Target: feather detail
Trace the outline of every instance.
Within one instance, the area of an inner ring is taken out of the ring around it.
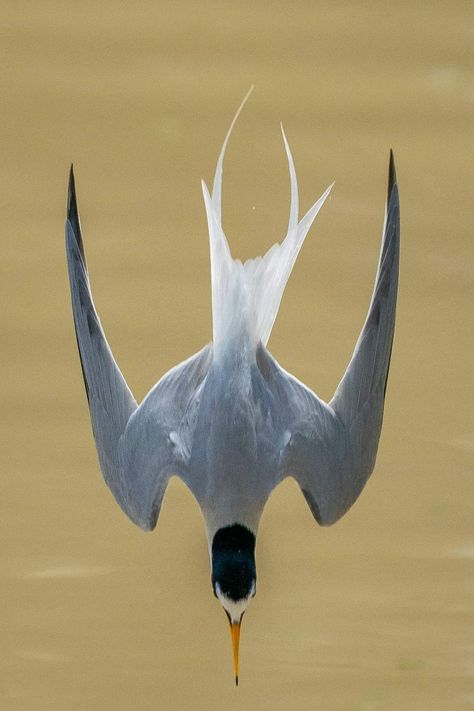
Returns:
[[[281,130],[289,167],[291,194],[290,211],[287,234],[282,243],[273,245],[264,256],[249,260],[244,263],[233,259],[221,222],[221,191],[223,164],[226,148],[235,123],[253,88],[252,87],[240,105],[227,133],[219,156],[213,184],[212,198],[203,180],[202,186],[209,231],[211,268],[214,359],[237,342],[241,344],[247,343],[254,351],[260,341],[266,346],[276,318],[285,287],[304,240],[315,218],[331,191],[332,184],[298,222],[299,202],[296,172],[290,148],[282,125]]]

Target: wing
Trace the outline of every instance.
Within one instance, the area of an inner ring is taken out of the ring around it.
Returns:
[[[131,415],[119,444],[120,461],[126,478],[128,515],[142,528],[149,531],[156,526],[162,500],[170,475],[175,473],[193,490],[188,467],[202,388],[212,360],[212,348],[210,344],[199,352],[167,373],[149,393],[135,412]]]
[[[359,496],[374,467],[382,424],[384,403],[394,330],[398,283],[400,226],[398,189],[392,152],[390,157],[388,195],[381,252],[374,289],[367,317],[348,367],[329,405],[321,401],[307,388],[283,371],[278,389],[285,393],[282,405],[286,407],[289,414],[287,436],[288,441],[281,454],[281,474],[291,474],[296,478],[316,519],[323,525],[334,523],[346,512]]]
[[[148,531],[156,525],[165,488],[171,474],[182,475],[186,464],[183,450],[173,440],[172,430],[185,416],[189,402],[193,399],[202,371],[195,362],[203,363],[202,352],[166,375],[139,408],[112,355],[93,302],[86,264],[77,205],[73,172],[71,167],[69,186],[66,229],[66,246],[75,330],[95,441],[102,473],[106,482],[123,511],[138,525]]]

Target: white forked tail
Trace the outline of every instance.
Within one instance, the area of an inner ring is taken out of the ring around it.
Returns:
[[[231,124],[220,153],[216,169],[211,197],[203,180],[202,185],[208,223],[210,243],[212,294],[214,357],[218,357],[227,347],[235,347],[235,340],[248,339],[251,347],[256,347],[260,340],[266,346],[274,323],[285,287],[303,242],[315,218],[330,192],[332,184],[298,222],[298,191],[296,173],[290,149],[282,126],[281,128],[289,167],[291,186],[291,204],[287,235],[281,244],[274,244],[263,257],[248,260],[244,263],[233,259],[221,223],[221,191],[223,158],[232,129],[251,91],[252,87],[241,104]]]

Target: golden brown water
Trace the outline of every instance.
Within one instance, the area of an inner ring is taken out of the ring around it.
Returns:
[[[2,3],[0,212],[1,248],[3,466],[0,505],[0,709],[7,711],[282,709],[337,711],[462,710],[474,705],[472,411],[470,365],[472,151],[472,3],[227,3]],[[211,592],[205,535],[198,508],[182,483],[172,480],[156,532],[147,536],[126,520],[101,480],[92,439],[71,318],[63,241],[67,170],[74,159],[85,239],[96,302],[117,360],[138,398],[167,370],[210,339],[210,295],[207,235],[199,178],[211,181],[218,150],[237,104],[251,83],[257,86],[231,141],[225,166],[224,223],[236,256],[255,256],[284,236],[290,190],[278,121],[283,120],[299,172],[302,211],[336,178],[332,199],[325,205],[296,265],[269,345],[273,354],[289,370],[328,399],[344,370],[365,315],[378,256],[389,146],[395,149],[402,202],[402,264],[398,319],[382,441],[375,473],[354,509],[332,529],[318,528],[295,484],[287,481],[274,493],[264,514],[258,541],[259,590],[244,620],[241,645],[241,686],[233,687],[231,647],[225,617]]]

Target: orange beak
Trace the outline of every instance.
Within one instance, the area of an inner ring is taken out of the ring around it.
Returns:
[[[239,644],[240,636],[240,632],[241,622],[235,623],[230,622],[230,629],[233,648],[234,667],[235,677],[235,682],[237,686],[238,684],[239,677],[238,668]]]

